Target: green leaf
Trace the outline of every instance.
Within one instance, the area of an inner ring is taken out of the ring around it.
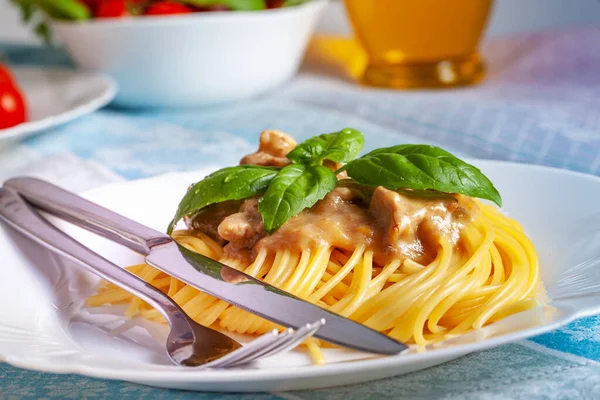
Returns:
[[[477,168],[457,158],[439,147],[427,145],[400,145],[394,147],[378,149],[346,164],[341,170],[346,170],[349,176],[357,182],[373,186],[383,186],[393,190],[401,188],[422,189],[429,189],[449,193],[459,193],[470,196],[490,200],[500,206],[502,202],[500,194],[489,179]]]
[[[35,33],[44,40],[45,45],[50,45],[52,40],[52,37],[51,32],[47,23],[45,22],[41,22],[36,25],[36,26],[34,30]]]
[[[22,13],[22,18],[23,22],[27,23],[30,22],[34,13],[34,7],[29,3],[23,3],[20,5]]]
[[[46,44],[50,44],[50,33],[47,26],[45,13],[40,6],[35,0],[9,0],[16,7],[20,9],[21,17],[24,24],[27,24],[33,21],[38,21],[34,28],[34,32],[43,39]]]
[[[76,0],[38,0],[38,2],[45,12],[54,19],[71,20],[88,20],[91,16],[89,8],[84,4]]]
[[[288,220],[306,208],[312,207],[317,201],[321,199],[336,186],[337,180],[335,173],[326,167],[315,165],[310,166],[299,164],[291,164],[282,169],[272,182],[264,196],[259,203],[259,211],[262,217],[266,232],[271,233],[276,230]]]
[[[67,20],[86,20],[92,17],[89,8],[83,3],[77,0],[10,0],[10,2],[20,9],[23,22],[28,23],[34,23],[33,29],[36,34],[43,39],[47,45],[51,44],[51,31],[48,24],[48,19]]]
[[[221,5],[229,7],[232,11],[249,11],[262,10],[266,9],[266,4],[265,0],[182,0],[182,2],[196,6],[200,7],[205,6]]]
[[[266,4],[265,0],[227,0],[226,3],[235,11],[249,11],[262,10],[266,9]]]
[[[279,171],[279,168],[266,167],[251,165],[245,165],[221,169],[210,175],[190,188],[180,203],[174,218],[168,226],[168,234],[172,232],[175,226],[184,216],[188,216],[209,205],[229,200],[237,200],[249,198],[260,194],[266,191],[268,186]]]
[[[29,23],[31,20],[37,9],[37,5],[36,5],[30,0],[10,0],[10,2],[16,7],[20,9],[21,16],[23,23]]]
[[[301,5],[311,1],[312,0],[285,0],[283,7],[291,7]]]
[[[354,158],[362,151],[364,144],[364,138],[361,132],[351,128],[347,128],[335,133],[323,134],[319,136],[313,137],[297,145],[286,157],[295,163],[306,164],[320,164],[324,158],[336,162],[345,162]]]

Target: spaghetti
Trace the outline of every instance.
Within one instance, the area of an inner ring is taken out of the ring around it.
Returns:
[[[187,221],[189,229],[172,232],[173,238],[188,249],[217,260],[328,310],[356,321],[406,343],[425,346],[452,338],[483,327],[509,315],[536,307],[544,299],[536,250],[517,222],[501,214],[497,208],[466,196],[395,191],[380,187],[370,188],[340,180],[334,189],[318,202],[287,221],[274,233],[266,235],[258,210],[258,199],[254,197],[236,203],[224,202],[203,209]],[[191,318],[206,326],[216,325],[229,331],[245,334],[260,334],[281,327],[191,287],[147,265],[133,265],[129,270],[173,298]],[[144,302],[110,283],[104,282],[95,295],[88,299],[88,306],[122,303],[129,304],[126,316],[140,315],[152,320],[164,322],[161,315]],[[256,153],[250,162],[257,164],[267,159],[283,165],[292,146],[278,146],[286,152]],[[325,361],[320,347],[329,345],[310,338],[306,343],[316,363]]]
[[[366,325],[399,340],[424,346],[466,333],[504,317],[536,306],[538,290],[540,286],[538,260],[535,249],[517,222],[501,214],[492,206],[479,204],[482,211],[481,216],[463,231],[461,239],[464,250],[459,252],[445,240],[439,241],[439,252],[431,263],[423,265],[409,259],[392,261],[383,266],[373,263],[373,252],[360,245],[351,253],[327,246],[310,249],[297,253],[286,250],[269,253],[265,248],[260,251],[253,262],[248,265],[224,256],[223,247],[204,234],[185,231],[175,231],[173,237],[186,248],[215,259],[327,309]],[[272,323],[195,289],[147,265],[136,265],[128,269],[169,295],[196,321],[207,326],[215,324],[234,333],[259,334],[278,327]],[[88,299],[88,305],[93,307],[104,304],[129,303],[127,316],[140,315],[152,320],[164,322],[162,316],[148,305],[112,284],[104,283],[96,295]],[[317,343],[313,342],[307,344],[317,362],[324,360]]]

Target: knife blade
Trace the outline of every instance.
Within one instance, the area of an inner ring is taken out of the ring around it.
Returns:
[[[326,323],[314,336],[332,343],[362,351],[383,354],[397,354],[405,350],[407,346],[365,326],[316,306],[286,292],[200,254],[190,251],[174,242],[154,247],[146,258],[146,262],[156,268],[198,289],[275,323],[297,329],[309,321],[325,319]]]
[[[326,341],[358,350],[379,354],[397,354],[407,350],[406,345],[365,326],[328,311],[212,259],[190,251],[179,245],[167,235],[147,227],[49,183],[35,178],[23,177],[10,179],[4,185],[14,190],[35,207],[123,245],[145,256],[148,264],[200,290],[273,322],[296,329],[310,322],[325,319],[325,324],[315,336]]]

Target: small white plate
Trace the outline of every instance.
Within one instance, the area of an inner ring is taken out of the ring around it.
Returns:
[[[99,73],[85,72],[68,69],[23,67],[16,67],[11,69],[25,97],[29,111],[28,122],[6,129],[0,129],[0,147],[67,122],[96,110],[108,104],[116,95],[117,87],[113,80]]]
[[[551,331],[578,318],[600,313],[600,210],[597,205],[600,194],[600,179],[592,176],[548,168],[490,161],[474,161],[496,184],[503,196],[505,212],[520,221],[538,249],[542,275],[552,306],[529,311],[509,317],[476,332],[423,353],[414,352],[394,357],[376,357],[345,350],[326,350],[328,365],[314,366],[304,352],[296,351],[270,358],[250,367],[232,370],[188,370],[170,365],[161,344],[166,334],[164,327],[139,320],[125,321],[118,306],[87,310],[81,306],[83,300],[93,292],[98,279],[51,255],[7,228],[0,225],[0,248],[3,276],[0,282],[0,358],[16,366],[50,372],[72,372],[101,378],[126,380],[155,386],[204,391],[274,391],[316,388],[363,382],[407,373],[445,362],[463,355]],[[87,193],[88,198],[156,229],[164,230],[189,183],[198,180],[207,170],[189,174],[171,174],[144,180],[113,184]],[[79,240],[121,266],[141,261],[139,256],[110,242],[69,226],[68,231]],[[135,327],[123,333],[123,324]]]

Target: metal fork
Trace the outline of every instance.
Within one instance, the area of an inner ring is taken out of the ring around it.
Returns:
[[[289,328],[280,333],[276,329],[259,337],[243,347],[205,365],[206,367],[217,368],[228,368],[240,365],[245,364],[293,349],[315,333],[325,324],[325,319],[313,323],[309,323],[295,331]]]
[[[185,366],[202,366],[206,368],[228,368],[255,361],[291,349],[315,333],[326,322],[322,320],[304,326],[297,330],[288,329],[280,333],[276,330],[267,333],[244,346],[220,332],[196,323],[169,297],[155,287],[126,270],[112,263],[68,236],[49,223],[30,206],[15,192],[6,188],[0,188],[0,219],[38,243],[54,252],[71,260],[91,272],[131,293],[149,303],[164,316],[170,327],[166,347],[169,357],[175,364]]]

